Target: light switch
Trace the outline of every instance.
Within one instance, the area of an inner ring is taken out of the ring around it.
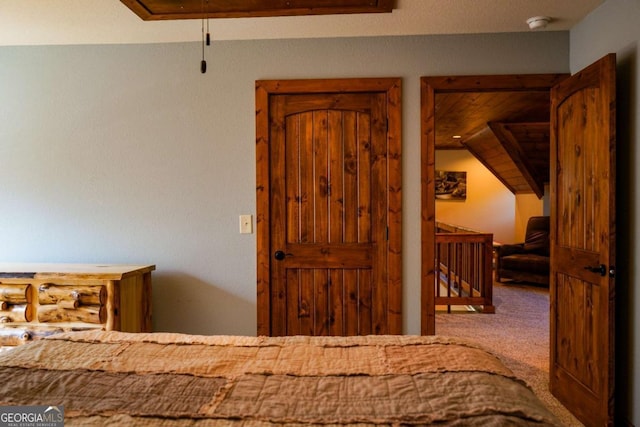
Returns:
[[[240,215],[239,220],[239,225],[240,233],[243,234],[252,234],[253,231],[252,226],[252,215]]]

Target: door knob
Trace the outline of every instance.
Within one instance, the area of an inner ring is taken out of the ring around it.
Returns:
[[[279,250],[274,253],[274,257],[275,259],[280,261],[285,259],[286,255],[284,251]]]
[[[608,272],[607,267],[603,264],[598,265],[600,266],[585,266],[584,268],[589,271],[595,273],[599,273],[602,277],[606,276]]]

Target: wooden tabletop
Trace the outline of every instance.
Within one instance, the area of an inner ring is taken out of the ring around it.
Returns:
[[[54,263],[4,263],[0,262],[0,276],[9,276],[13,274],[20,275],[30,275],[35,278],[50,277],[81,276],[89,278],[115,280],[121,279],[125,277],[137,274],[143,274],[155,270],[155,265],[102,264],[76,264]]]

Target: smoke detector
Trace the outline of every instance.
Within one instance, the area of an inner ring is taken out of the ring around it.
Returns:
[[[530,18],[526,20],[526,22],[531,30],[535,30],[545,28],[551,20],[552,19],[546,16],[535,16]]]

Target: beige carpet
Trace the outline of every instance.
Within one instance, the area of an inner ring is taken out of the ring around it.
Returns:
[[[529,285],[494,283],[494,304],[496,308],[496,314],[484,314],[475,312],[443,314],[436,314],[436,334],[463,337],[477,342],[495,354],[518,376],[526,381],[545,404],[566,426],[582,426],[582,424],[552,396],[548,389],[549,361],[549,298],[548,289]]]

